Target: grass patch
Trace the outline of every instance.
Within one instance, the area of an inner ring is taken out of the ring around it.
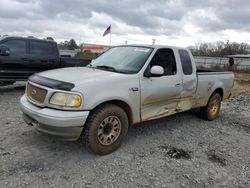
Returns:
[[[232,96],[235,96],[246,93],[250,93],[250,73],[235,73],[235,78],[233,90],[232,92]]]
[[[244,83],[249,83],[250,85],[250,73],[235,73],[235,81],[236,81]]]

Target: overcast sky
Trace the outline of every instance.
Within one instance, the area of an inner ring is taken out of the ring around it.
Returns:
[[[233,41],[250,43],[250,0],[143,0],[46,0],[0,0],[0,35],[6,34],[10,35],[27,36],[33,36],[41,38],[51,36],[58,42],[72,38],[76,39],[77,42],[109,44],[109,36],[101,37],[107,26],[112,25],[112,45],[124,44],[126,40],[130,44],[135,43],[152,44],[152,39],[156,39],[156,44],[176,45],[185,47],[202,42],[211,42],[219,40],[224,41],[228,40]]]

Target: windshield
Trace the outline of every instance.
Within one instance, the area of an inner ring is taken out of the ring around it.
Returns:
[[[131,74],[139,72],[139,71],[145,63],[151,53],[153,49],[151,48],[144,47],[126,46],[121,46],[119,47],[115,47],[110,49],[91,63],[90,66],[95,68],[100,69],[116,72]]]

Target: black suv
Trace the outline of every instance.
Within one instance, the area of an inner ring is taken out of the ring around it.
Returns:
[[[44,40],[38,39],[31,37],[26,38],[22,37],[2,37],[0,40],[0,85],[4,85],[12,83],[19,80],[25,80],[31,75],[35,73],[51,69],[73,66],[86,66],[91,61],[85,59],[61,58],[60,56],[58,47],[56,42],[51,40]]]

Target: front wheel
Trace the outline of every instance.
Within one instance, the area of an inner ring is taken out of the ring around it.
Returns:
[[[127,133],[128,127],[128,119],[127,115],[123,109],[118,106],[110,104],[106,104],[98,108],[91,113],[85,125],[82,139],[87,148],[91,149],[95,153],[102,155],[110,153],[116,150],[121,144],[125,137]]]
[[[222,101],[220,94],[218,93],[214,93],[210,98],[207,105],[205,107],[201,107],[200,110],[201,116],[203,119],[211,121],[217,118],[218,117],[221,105],[221,99]]]

